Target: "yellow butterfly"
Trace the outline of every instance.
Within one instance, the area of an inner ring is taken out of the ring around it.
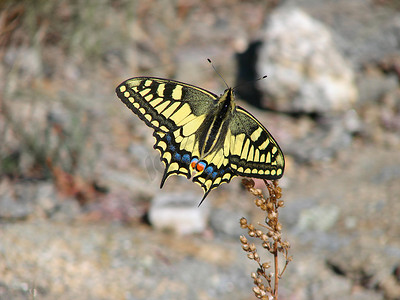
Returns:
[[[193,181],[201,186],[204,191],[204,195],[200,205],[212,189],[217,187],[224,182],[228,182],[235,176],[241,176],[259,178],[271,180],[281,178],[284,171],[284,156],[278,144],[264,126],[249,112],[235,104],[233,88],[228,88],[220,97],[204,89],[188,84],[172,80],[152,77],[135,77],[125,81],[117,87],[116,92],[119,98],[150,127],[154,129],[153,135],[156,141],[154,146],[160,153],[161,159],[165,165],[165,169],[161,184],[161,188],[168,177],[175,174],[185,176],[189,179],[194,171]]]

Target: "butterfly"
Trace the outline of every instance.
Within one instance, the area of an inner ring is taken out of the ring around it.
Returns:
[[[192,181],[200,185],[204,193],[200,205],[210,192],[224,182],[229,183],[233,177],[238,176],[260,178],[270,180],[282,178],[285,163],[284,156],[278,144],[264,126],[249,112],[235,104],[234,92],[232,88],[227,88],[223,94],[219,97],[211,92],[196,86],[173,80],[151,77],[135,77],[122,82],[116,89],[117,95],[128,108],[154,130],[155,143],[153,147],[158,150],[165,168],[160,187],[162,188],[167,178],[173,175],[180,175],[189,178],[194,174]]]

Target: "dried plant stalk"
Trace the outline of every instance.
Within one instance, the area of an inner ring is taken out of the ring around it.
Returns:
[[[249,237],[260,240],[263,248],[273,255],[273,262],[274,270],[270,272],[271,262],[262,262],[256,248],[255,243],[249,243],[245,236],[240,237],[242,248],[247,254],[248,258],[255,261],[258,265],[256,272],[252,272],[251,276],[254,282],[253,292],[258,299],[278,300],[278,288],[279,280],[285,271],[288,264],[293,258],[287,254],[290,247],[289,242],[282,240],[282,226],[279,222],[278,217],[278,209],[284,205],[284,201],[280,200],[281,196],[281,189],[278,185],[278,181],[269,182],[264,180],[266,186],[269,193],[269,197],[265,198],[261,190],[255,188],[254,180],[248,179],[243,179],[242,182],[248,191],[256,197],[255,202],[256,206],[267,214],[264,225],[259,223],[261,229],[256,229],[254,225],[248,223],[247,219],[243,217],[240,221],[240,225],[243,229],[247,229]],[[279,252],[285,259],[285,264],[281,272],[279,269],[278,258]]]

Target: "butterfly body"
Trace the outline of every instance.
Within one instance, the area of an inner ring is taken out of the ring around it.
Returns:
[[[224,182],[228,182],[235,176],[242,176],[269,179],[278,179],[283,175],[284,167],[284,159],[283,154],[275,140],[258,120],[248,112],[235,104],[233,89],[229,88],[219,97],[208,91],[192,85],[172,80],[150,77],[136,77],[127,80],[120,84],[116,90],[118,97],[149,126],[154,129],[155,144],[154,148],[160,152],[161,159],[165,165],[165,169],[161,184],[161,188],[170,175],[181,175],[190,179],[193,173],[193,181],[201,186],[204,191],[203,201],[210,191]]]

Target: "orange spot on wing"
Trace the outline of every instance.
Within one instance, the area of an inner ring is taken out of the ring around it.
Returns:
[[[198,163],[196,167],[197,171],[203,171],[204,169],[204,165],[200,163],[199,164]]]

